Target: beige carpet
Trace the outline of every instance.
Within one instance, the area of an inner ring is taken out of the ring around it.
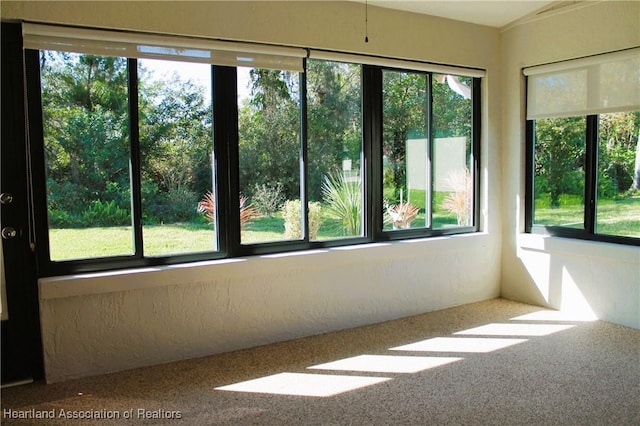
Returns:
[[[601,321],[588,322],[576,321],[533,306],[497,299],[359,328],[203,358],[51,385],[38,383],[2,390],[2,424],[121,425],[125,424],[325,425],[640,425],[640,331]],[[54,415],[53,419],[11,420],[11,416],[37,416]],[[112,419],[71,419],[62,417],[119,417]]]

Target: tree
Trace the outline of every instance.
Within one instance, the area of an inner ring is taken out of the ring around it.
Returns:
[[[633,189],[637,191],[640,191],[640,132],[638,135],[636,147],[635,161],[634,178],[634,182]]]
[[[560,207],[560,195],[564,193],[583,196],[584,182],[585,134],[585,117],[568,117],[570,118],[544,119],[536,120],[535,139],[535,153],[536,181],[535,185],[537,194],[548,193],[551,207]]]
[[[115,201],[121,208],[123,200],[129,199],[129,146],[127,110],[127,72],[125,59],[52,52],[41,52],[42,75],[42,91],[46,164],[49,192],[48,197],[50,209],[57,209],[78,216],[92,200]]]
[[[351,160],[353,169],[359,170],[362,146],[361,105],[361,66],[327,61],[311,60],[307,62],[308,135],[308,171],[309,199],[317,201],[322,200],[322,187],[325,177],[341,166],[343,160]]]
[[[112,201],[117,208],[131,212],[130,177],[129,98],[127,60],[121,58],[43,51],[41,55],[41,75],[48,198],[50,214],[61,219],[60,225],[80,224],[83,212],[90,206],[105,206]],[[143,215],[147,221],[159,220],[168,221],[194,219],[198,196],[212,189],[211,152],[212,148],[212,119],[211,106],[203,99],[203,88],[176,76],[166,81],[152,80],[144,67],[140,64],[138,88],[139,124],[142,159]]]
[[[383,154],[389,166],[390,178],[393,188],[393,203],[397,202],[400,198],[400,192],[407,193],[406,180],[406,144],[410,130],[426,138],[427,115],[426,117],[427,99],[426,93],[427,87],[426,75],[402,72],[383,72],[383,119],[384,123],[383,132]]]
[[[300,197],[300,170],[299,166],[300,144],[300,106],[298,80],[298,74],[285,71],[261,69],[252,69],[250,73],[252,88],[252,97],[239,107],[239,123],[240,189],[243,194],[250,196],[256,185],[261,183],[282,184],[286,199],[296,199]]]
[[[162,221],[164,222],[187,221],[196,217],[194,207],[198,199],[213,188],[212,165],[212,115],[211,106],[202,95],[205,89],[190,81],[185,81],[176,74],[164,81],[146,79],[142,68],[139,90],[140,141],[142,154],[143,208],[148,222]]]
[[[640,112],[626,112],[625,113],[601,114],[599,120],[599,131],[600,135],[599,142],[599,196],[610,197],[623,193],[633,187],[635,170],[634,165],[637,146],[638,129],[640,128]]]

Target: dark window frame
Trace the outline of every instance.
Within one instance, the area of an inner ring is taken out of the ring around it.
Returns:
[[[584,225],[582,229],[551,225],[534,224],[535,195],[535,120],[526,120],[525,136],[526,140],[525,164],[525,232],[528,233],[591,241],[640,246],[640,238],[602,234],[596,233],[597,188],[598,174],[599,119],[599,115],[586,115],[585,146],[585,158]]]
[[[30,120],[29,137],[33,146],[32,161],[35,206],[34,211],[39,277],[164,265],[325,248],[398,240],[479,232],[481,120],[481,78],[474,77],[472,88],[472,130],[473,226],[439,229],[421,228],[401,230],[383,230],[382,197],[382,181],[378,182],[382,172],[382,71],[389,68],[362,64],[362,138],[363,236],[317,241],[310,241],[308,227],[308,205],[304,201],[303,236],[302,240],[249,244],[240,244],[239,198],[233,194],[239,194],[237,76],[235,67],[211,65],[212,88],[214,156],[217,174],[214,178],[217,185],[217,251],[162,256],[144,257],[141,213],[140,152],[138,129],[137,59],[127,58],[129,78],[129,115],[131,151],[134,255],[62,261],[50,261],[45,168],[41,86],[38,50],[25,49],[25,63],[28,99],[27,112]],[[306,163],[307,124],[306,61],[305,72],[300,73],[301,107],[301,148],[300,152],[301,182],[301,200],[307,200]],[[431,114],[432,94],[429,90],[429,114]],[[428,135],[433,136],[430,115]],[[430,85],[432,73],[423,72],[428,75]]]

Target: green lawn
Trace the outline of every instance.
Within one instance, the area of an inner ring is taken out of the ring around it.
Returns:
[[[133,235],[131,227],[98,227],[79,229],[50,229],[51,256],[53,260],[64,260],[115,256],[133,254]],[[145,226],[143,232],[145,256],[158,256],[209,251],[215,250],[215,236],[212,225],[207,224],[172,224],[166,225]],[[621,200],[600,200],[598,206],[598,232],[604,234],[640,237],[640,197]],[[582,206],[579,201],[566,202],[559,208],[549,208],[548,203],[536,200],[535,223],[542,224],[582,227]],[[242,243],[255,243],[284,240],[284,222],[281,216],[277,215],[273,217],[260,217],[246,225],[242,232]],[[322,240],[346,237],[339,222],[335,219],[325,218],[317,239]],[[456,224],[455,215],[434,213],[434,229]],[[424,214],[420,214],[414,222],[415,227],[424,226]]]
[[[132,255],[134,248],[132,227],[95,227],[93,228],[78,228],[50,229],[51,258],[55,261],[124,255]],[[159,256],[210,251],[215,250],[215,234],[212,226],[208,224],[187,224],[146,225],[143,229],[145,256]],[[245,225],[242,234],[242,242],[248,244],[284,240],[284,221],[280,215],[272,217],[260,217]],[[334,239],[347,237],[339,221],[325,217],[318,234],[318,240]],[[455,215],[434,215],[434,226],[438,228],[443,226],[456,224]],[[424,214],[420,214],[414,222],[414,226],[424,226]]]
[[[636,237],[640,237],[640,197],[632,197],[618,200],[607,199],[598,200],[597,221],[597,232],[601,234]],[[581,201],[576,197],[561,197],[561,206],[557,208],[550,207],[546,199],[536,199],[534,224],[563,226],[577,228],[582,228],[584,220],[583,214],[584,208]]]

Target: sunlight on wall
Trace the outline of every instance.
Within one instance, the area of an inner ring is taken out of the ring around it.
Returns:
[[[583,274],[582,282],[576,282],[569,270],[570,265],[577,271],[581,268],[588,267],[588,261],[581,261],[573,266],[573,260],[559,254],[552,254],[543,251],[549,248],[545,246],[547,239],[540,240],[522,236],[518,252],[518,256],[539,293],[550,306],[561,311],[554,314],[550,312],[543,314],[558,317],[563,317],[568,321],[588,321],[598,319],[595,313],[580,287],[586,288],[592,284],[590,279],[586,281]]]
[[[550,278],[551,255],[550,254],[531,251],[519,250],[518,256],[527,271],[528,274],[546,303],[551,303]]]
[[[593,320],[597,319],[596,315],[587,301],[584,295],[579,289],[577,284],[570,274],[566,267],[562,266],[562,293],[560,310],[564,313],[573,317],[580,318],[584,320]]]

